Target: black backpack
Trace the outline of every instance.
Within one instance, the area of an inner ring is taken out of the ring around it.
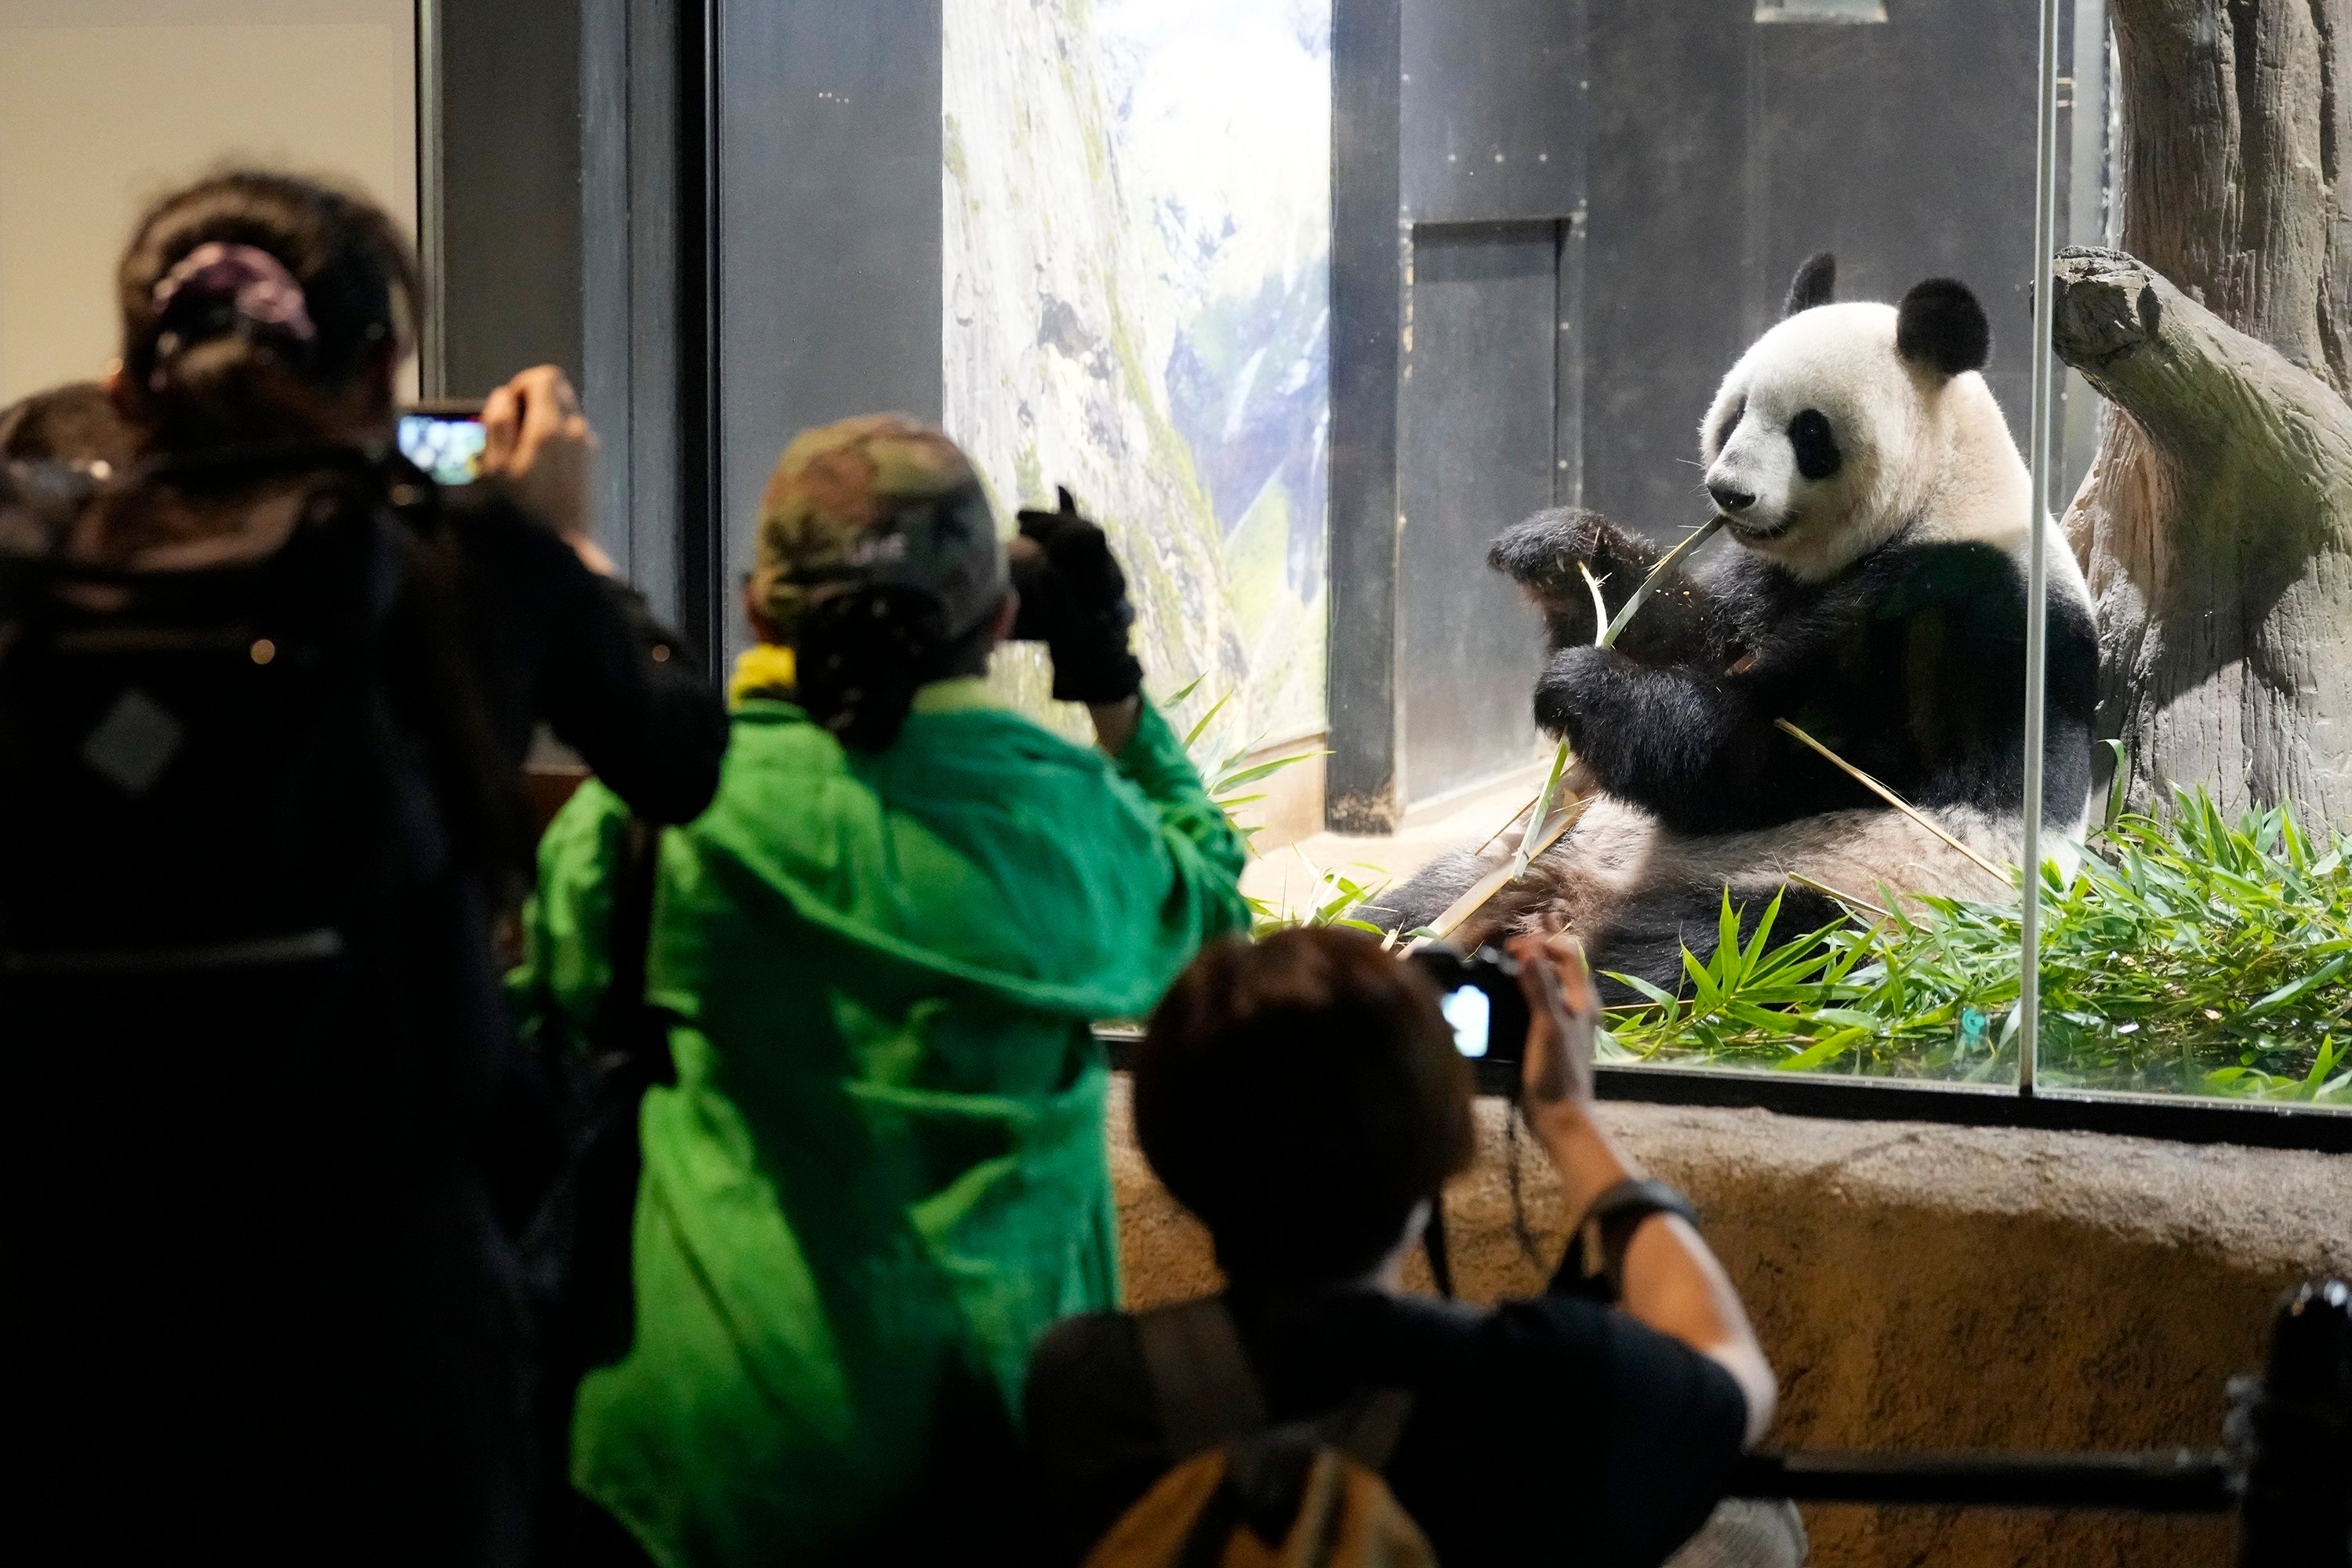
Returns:
[[[153,1024],[249,1027],[219,1013],[244,993],[264,1014],[288,1004],[288,976],[341,970],[337,988],[464,966],[439,914],[463,923],[471,887],[509,875],[524,837],[520,792],[499,757],[461,631],[456,550],[429,480],[347,451],[316,450],[216,457],[138,470],[113,487],[74,486],[52,471],[13,469],[0,477],[0,1009],[70,1028],[74,1013],[146,996]],[[148,542],[133,567],[94,564],[69,542],[114,531]]]
[[[520,1525],[525,1462],[523,1328],[477,1165],[487,1110],[510,1054],[489,957],[487,921],[523,816],[472,674],[452,521],[422,478],[348,452],[230,453],[140,471],[97,489],[46,473],[0,469],[0,1045],[5,1046],[0,1238],[20,1279],[27,1356],[12,1382],[12,1405],[39,1436],[27,1485],[122,1560],[161,1560],[215,1531],[247,1542],[254,1561],[421,1559],[393,1542],[480,1541]]]

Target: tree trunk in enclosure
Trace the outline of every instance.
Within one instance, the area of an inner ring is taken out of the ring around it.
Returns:
[[[2339,175],[2352,122],[2345,65],[2352,37],[2352,0],[2109,0],[2122,71],[2122,251],[2067,250],[2057,258],[2054,349],[2109,400],[2097,456],[2064,521],[2095,603],[2102,652],[2100,731],[2129,746],[2134,804],[2160,802],[2171,784],[2203,784],[2230,806],[2296,801],[2307,823],[2352,829],[2352,190]]]

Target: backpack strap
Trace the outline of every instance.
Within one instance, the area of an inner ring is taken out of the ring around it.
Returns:
[[[1136,1318],[1139,1344],[1160,1425],[1172,1461],[1178,1461],[1265,1426],[1268,1416],[1263,1392],[1249,1364],[1232,1315],[1222,1299],[1213,1298],[1154,1309]]]
[[[614,868],[607,942],[608,982],[588,1029],[591,1053],[600,1063],[627,1067],[644,1082],[674,1083],[676,1074],[667,1060],[667,1028],[645,998],[662,830],[632,813],[626,821],[620,861]]]

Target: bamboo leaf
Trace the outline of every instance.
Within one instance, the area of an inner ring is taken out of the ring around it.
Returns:
[[[2352,952],[2337,956],[2314,973],[2269,993],[2243,1010],[2242,1016],[2256,1016],[2274,1010],[2300,998],[2345,973],[2347,967],[2352,967]]]
[[[1189,752],[1200,740],[1218,714],[1231,703],[1234,692],[1228,691],[1219,697],[1190,729],[1181,743]]]
[[[1318,749],[1282,756],[1224,774],[1219,780],[1220,790],[1241,787],[1328,752]]]
[[[1841,1056],[1868,1031],[1860,1029],[1849,1029],[1837,1032],[1783,1061],[1774,1064],[1777,1071],[1800,1071],[1813,1070]]]

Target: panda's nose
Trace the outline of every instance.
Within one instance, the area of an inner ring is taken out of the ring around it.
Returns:
[[[1738,489],[1721,481],[1710,481],[1705,487],[1719,509],[1729,515],[1744,511],[1754,504],[1756,498],[1752,493]]]

